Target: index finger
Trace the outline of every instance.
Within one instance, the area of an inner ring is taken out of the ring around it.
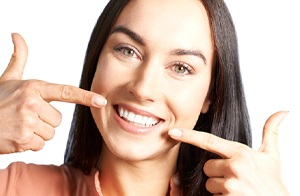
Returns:
[[[104,97],[96,93],[79,88],[74,86],[58,84],[48,83],[45,82],[44,84],[39,86],[38,89],[40,95],[44,100],[48,102],[53,101],[58,101],[65,102],[74,103],[91,107],[101,107],[106,105],[107,101]]]
[[[209,133],[199,131],[180,129],[174,128],[176,129],[172,129],[168,132],[171,137],[176,140],[196,146],[200,148],[211,152],[219,155],[223,158],[230,158],[238,151],[236,150],[246,145],[236,142],[227,140],[214,135]]]

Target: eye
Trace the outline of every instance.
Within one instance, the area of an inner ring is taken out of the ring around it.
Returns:
[[[175,62],[173,65],[173,69],[177,74],[181,76],[186,75],[192,74],[193,73],[193,69],[188,65],[182,62]]]
[[[122,55],[126,57],[132,58],[141,59],[141,56],[140,56],[138,51],[134,48],[132,46],[124,45],[119,45],[117,46],[113,49]]]

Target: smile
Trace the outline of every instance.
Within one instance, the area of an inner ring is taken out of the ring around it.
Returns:
[[[135,112],[129,111],[119,106],[117,110],[120,117],[133,124],[137,126],[146,127],[151,127],[156,125],[157,123],[158,125],[159,120],[151,117],[137,114],[133,113]]]

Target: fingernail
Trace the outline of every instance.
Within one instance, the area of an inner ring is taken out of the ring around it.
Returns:
[[[282,122],[289,113],[289,111],[282,111],[282,115],[280,123],[281,122]]]
[[[182,132],[180,129],[173,128],[175,129],[170,129],[168,133],[169,133],[170,136],[179,137],[181,137],[183,133]]]
[[[289,111],[282,111],[285,113],[284,117],[286,117],[289,113]]]
[[[14,34],[16,33],[11,33],[11,34],[12,42],[14,38]]]
[[[107,104],[107,100],[103,97],[99,96],[93,96],[92,101],[93,104],[97,106],[105,106]]]
[[[180,182],[179,175],[177,174],[173,177],[173,181],[176,186],[179,186],[180,184]]]

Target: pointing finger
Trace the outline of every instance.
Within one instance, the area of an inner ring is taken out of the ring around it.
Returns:
[[[276,155],[274,156],[278,156],[279,152],[278,143],[278,129],[281,123],[288,113],[289,112],[283,111],[279,112],[277,112],[270,116],[266,122],[263,129],[263,135],[262,144],[259,150],[259,151],[263,152],[267,152]]]
[[[52,101],[60,101],[65,102],[74,103],[87,106],[96,107],[100,107],[105,106],[107,102],[105,98],[102,96],[93,92],[81,89],[73,86],[67,85],[56,84],[50,83],[42,82],[40,83],[44,83],[42,86],[38,86],[38,90],[41,96],[44,100],[49,102]]]
[[[25,41],[22,36],[16,33],[13,33],[12,35],[12,39],[14,46],[14,53],[13,53],[9,63],[1,78],[2,82],[4,80],[18,79],[22,79],[24,69],[27,59],[28,53],[28,49]]]
[[[209,133],[191,130],[177,129],[172,129],[167,133],[174,139],[178,141],[185,142],[211,152],[219,155],[223,158],[229,158],[233,156],[237,151],[237,149],[241,149],[239,148],[246,146],[243,144],[239,144],[241,143],[226,140]]]

